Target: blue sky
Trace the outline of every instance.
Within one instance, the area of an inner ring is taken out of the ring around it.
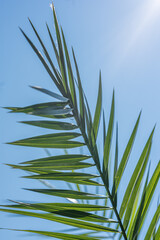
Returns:
[[[116,98],[116,117],[119,123],[120,156],[121,156],[137,117],[142,108],[142,115],[136,143],[132,153],[130,167],[134,166],[143,146],[155,123],[157,124],[153,142],[153,147],[151,155],[151,174],[159,160],[160,152],[160,112],[159,108],[160,96],[160,20],[160,0],[124,0],[120,1],[102,0],[54,0],[57,14],[60,23],[63,27],[67,42],[69,47],[73,46],[78,60],[80,70],[84,88],[92,109],[95,107],[95,99],[97,95],[99,68],[102,72],[103,96],[103,104],[107,119],[110,106],[112,91],[114,87]],[[50,51],[51,49],[45,25],[46,20],[52,29],[53,22],[51,9],[49,6],[52,1],[37,0],[31,1],[9,0],[0,2],[1,16],[1,43],[0,47],[1,55],[0,102],[0,106],[22,106],[50,100],[47,96],[44,96],[28,87],[30,85],[37,85],[55,90],[55,88],[46,72],[18,29],[19,25],[29,35],[34,42],[38,44],[36,39],[27,19],[28,16],[32,21],[43,38]],[[44,150],[27,148],[5,145],[3,143],[31,136],[46,133],[46,131],[16,123],[17,121],[29,119],[31,117],[8,114],[6,110],[0,108],[1,120],[1,163],[15,163],[40,157],[45,156]],[[35,186],[40,187],[40,183],[30,182],[20,178],[22,172],[11,169],[5,165],[1,165],[0,175],[1,189],[0,203],[6,203],[6,199],[42,201],[47,201],[45,197],[22,190],[22,188]],[[1,214],[0,216],[2,227],[21,228],[27,228],[30,226],[36,229],[37,225],[33,219],[18,217],[11,217],[7,214]],[[21,238],[28,239],[27,235],[11,232],[4,231],[0,233],[1,239],[7,240],[8,239],[16,240]],[[48,229],[53,225],[40,221],[41,225]],[[34,236],[33,239],[39,239],[39,237]],[[57,229],[59,224],[54,225]],[[53,28],[51,33],[55,34]],[[158,196],[158,190],[155,195]],[[156,206],[156,197],[154,200]]]

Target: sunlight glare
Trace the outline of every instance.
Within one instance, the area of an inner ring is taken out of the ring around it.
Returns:
[[[136,17],[135,15],[135,25],[130,36],[130,38],[127,45],[125,51],[127,55],[133,46],[139,39],[142,35],[146,34],[153,25],[157,19],[157,17],[160,17],[160,0],[148,0],[150,1],[146,2],[145,3],[140,10],[139,15],[138,13]]]

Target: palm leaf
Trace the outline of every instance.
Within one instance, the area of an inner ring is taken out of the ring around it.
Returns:
[[[103,172],[107,186],[109,186],[109,181],[108,164],[110,154],[111,142],[111,140],[113,131],[114,115],[114,107],[115,109],[114,102],[114,92],[113,90],[112,102],[111,106],[110,117],[108,127],[107,133],[105,141],[104,149],[103,166]]]
[[[84,237],[82,236],[71,234],[61,233],[53,232],[45,231],[31,230],[27,230],[11,229],[7,229],[9,230],[16,231],[25,232],[38,234],[43,236],[52,237],[57,239],[70,240],[74,239],[77,240],[95,240],[98,238],[92,238],[85,236]]]
[[[105,238],[111,238],[138,239],[147,215],[148,210],[160,176],[160,164],[159,162],[149,182],[148,181],[148,175],[141,195],[141,186],[143,181],[151,150],[154,128],[151,133],[144,147],[131,177],[128,176],[128,183],[123,197],[120,191],[120,186],[129,158],[135,139],[139,124],[141,112],[139,115],[121,159],[118,166],[118,124],[116,130],[115,156],[113,160],[111,154],[112,144],[112,137],[114,133],[115,107],[115,103],[114,90],[113,93],[111,107],[108,124],[106,124],[104,112],[103,113],[103,154],[99,153],[97,138],[100,125],[100,121],[102,105],[102,93],[101,72],[99,76],[99,85],[98,94],[95,111],[93,116],[86,96],[83,89],[77,62],[73,49],[72,47],[73,60],[76,74],[75,78],[71,59],[63,31],[59,26],[53,4],[52,3],[54,23],[58,48],[47,24],[47,28],[50,40],[56,57],[57,63],[52,60],[48,51],[38,32],[31,21],[29,20],[32,28],[44,52],[45,58],[21,28],[21,31],[27,41],[38,57],[53,81],[59,93],[55,90],[51,91],[44,88],[36,87],[31,87],[59,101],[53,102],[39,103],[24,107],[6,107],[13,113],[23,113],[48,118],[56,118],[56,121],[41,120],[27,121],[21,122],[29,125],[58,131],[53,133],[28,138],[12,142],[9,144],[32,147],[47,148],[65,149],[65,155],[50,156],[26,161],[19,164],[6,164],[13,168],[27,171],[30,175],[24,176],[26,178],[44,181],[45,186],[50,188],[38,189],[26,189],[33,192],[53,197],[60,197],[66,200],[72,199],[72,203],[32,203],[16,202],[11,205],[2,205],[0,211],[58,222],[75,228],[69,229],[70,234],[67,233],[31,230],[17,230],[60,239],[103,239],[102,232]],[[159,207],[158,207],[147,231],[145,240],[152,238],[158,240],[160,230],[155,228],[159,213]],[[50,183],[43,180],[53,181],[53,180],[66,182],[66,188],[62,189],[57,189],[50,187]],[[72,152],[66,152],[68,148],[72,149],[85,146],[85,154],[80,154]],[[75,234],[74,230],[79,229],[85,230],[85,233]],[[73,141],[77,137],[81,140]],[[103,162],[101,162],[101,155],[103,155]],[[120,205],[119,199],[123,199]],[[86,169],[83,172],[79,169]],[[116,219],[111,219],[114,215]]]
[[[156,226],[157,221],[158,222],[160,215],[160,205],[159,205],[153,217],[147,232],[144,240],[148,240],[151,239],[151,238]]]
[[[137,238],[140,227],[142,219],[142,213],[141,215],[144,206],[146,195],[146,191],[148,182],[149,174],[150,166],[149,166],[147,175],[143,190],[140,202],[139,208],[138,208],[136,216],[134,220],[134,224],[131,230],[130,234],[130,238],[136,240],[137,240]]]
[[[42,47],[46,57],[52,68],[56,77],[56,78],[60,85],[63,90],[63,87],[61,79],[58,74],[56,69],[52,61],[46,48],[43,43],[43,42],[40,37],[33,24],[29,18],[29,21],[38,39]]]
[[[99,87],[98,94],[97,103],[94,116],[93,127],[95,138],[96,139],[98,131],[98,128],[100,123],[100,119],[102,104],[102,88],[101,77],[101,73],[100,71],[99,80]]]
[[[115,206],[117,206],[117,192],[115,190],[115,186],[116,176],[118,164],[118,125],[117,123],[116,132],[116,140],[115,153],[114,166],[113,181],[112,193]]]
[[[57,87],[60,91],[64,91],[63,90],[53,74],[48,65],[41,54],[37,49],[30,39],[29,39],[22,29],[20,28],[21,31],[24,36],[32,48],[35,52],[45,68],[51,78]]]
[[[36,192],[41,193],[54,196],[65,197],[65,198],[67,197],[75,199],[88,199],[92,200],[97,199],[102,199],[106,198],[106,196],[93,194],[84,192],[80,192],[71,190],[53,189],[26,189],[34,192]]]
[[[57,61],[57,62],[60,68],[60,63],[59,54],[55,43],[51,34],[48,24],[46,24],[49,36],[53,47],[54,51]]]
[[[138,232],[140,232],[141,229],[147,213],[148,208],[150,203],[155,189],[159,179],[160,175],[160,162],[159,162],[152,176],[152,177],[147,186],[146,185],[144,189],[145,193],[145,197],[143,201],[143,205],[138,208],[131,230],[130,235],[131,236],[133,237],[135,233],[135,231]],[[139,213],[141,214],[139,226],[137,231],[136,227],[136,223],[138,218]]]
[[[28,146],[32,147],[49,148],[68,148],[79,147],[85,145],[84,143],[73,141],[67,141],[69,140],[80,136],[80,134],[78,133],[54,133],[56,134],[51,134],[43,135],[35,137],[25,139],[9,143],[10,144],[15,145]]]
[[[85,130],[85,106],[84,99],[84,95],[81,82],[80,75],[76,59],[75,54],[73,49],[72,47],[72,52],[75,65],[77,77],[78,84],[79,94],[79,101],[80,117],[80,123],[83,133]]]
[[[45,128],[57,130],[64,130],[62,131],[69,130],[73,130],[78,128],[79,127],[75,125],[70,123],[57,121],[21,121],[21,123],[22,123],[34,126]]]
[[[13,213],[21,215],[33,217],[40,218],[47,220],[53,221],[65,224],[72,226],[81,228],[91,230],[101,231],[102,230],[106,232],[119,232],[115,230],[114,229],[105,227],[97,224],[89,223],[89,222],[72,219],[71,218],[59,217],[54,214],[47,214],[37,213],[29,211],[30,212],[18,210],[4,209],[0,209],[0,211],[6,212]]]
[[[85,160],[90,158],[92,157],[88,155],[76,154],[68,154],[66,155],[50,156],[51,157],[44,158],[33,160],[23,162],[20,164],[32,164],[37,165],[42,164],[42,166],[45,164],[49,163],[60,162],[62,161],[67,163],[68,162],[77,162]]]
[[[158,240],[160,235],[160,227],[159,225],[157,232],[156,231],[154,240]]]
[[[71,63],[69,55],[67,46],[65,38],[62,27],[61,29],[62,35],[64,47],[66,59],[68,72],[68,76],[70,85],[71,98],[73,103],[74,109],[76,112],[77,110],[77,105],[76,92],[74,80],[74,76],[73,75]]]
[[[30,87],[36,90],[46,94],[52,97],[62,101],[64,102],[68,102],[70,100],[58,94],[43,88],[35,86],[32,86]]]
[[[127,205],[131,207],[130,204],[132,204],[133,202],[134,197],[137,190],[140,185],[143,175],[144,174],[146,165],[148,161],[151,148],[151,143],[154,131],[154,128],[150,135],[148,140],[142,152],[138,162],[130,180],[130,182],[129,182],[126,190],[123,199],[120,209],[120,216],[122,217]],[[133,196],[132,199],[129,204],[128,204],[131,195]],[[134,193],[132,192],[133,190],[134,192]],[[140,180],[137,180],[138,179]]]
[[[35,209],[44,211],[49,212],[55,211],[58,210],[71,210],[87,212],[98,211],[108,210],[112,210],[112,208],[111,207],[107,207],[100,205],[88,204],[64,203],[36,203],[30,204],[32,203],[14,202],[17,203],[18,204],[10,205],[1,205],[1,206],[9,208],[9,207],[11,208],[28,209]],[[13,202],[15,201],[11,201]]]
[[[63,86],[65,90],[65,93],[68,93],[69,89],[68,88],[67,77],[65,63],[64,55],[63,50],[62,41],[61,39],[59,27],[55,11],[54,7],[52,8],[53,10],[53,14],[55,27],[57,40],[59,53],[59,57],[60,69],[62,77]]]
[[[140,113],[137,120],[134,128],[131,135],[125,150],[119,166],[115,177],[116,179],[116,184],[115,182],[116,187],[116,191],[117,191],[120,181],[124,171],[126,165],[131,151],[135,138],[138,127],[141,114],[142,113]]]
[[[145,161],[141,170],[137,179],[129,200],[126,206],[126,210],[124,218],[124,227],[127,228],[129,221],[131,218],[131,214],[133,206],[134,201],[136,200],[135,197],[138,193],[139,196],[139,191],[138,191],[140,187],[145,171],[149,157],[151,148],[150,148],[149,148],[145,158]],[[151,145],[149,146],[151,147]]]

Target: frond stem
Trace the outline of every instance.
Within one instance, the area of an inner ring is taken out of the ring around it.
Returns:
[[[126,233],[124,228],[120,217],[117,209],[114,203],[113,197],[108,187],[106,186],[104,177],[103,176],[100,166],[94,158],[94,155],[91,148],[89,143],[88,138],[84,130],[79,123],[78,113],[76,110],[74,116],[78,126],[79,126],[81,132],[84,140],[93,159],[96,165],[102,180],[106,190],[108,194],[108,196],[110,200],[114,210],[116,216],[120,226],[122,233],[123,236],[125,240],[128,240],[127,237]],[[74,106],[72,106],[73,108],[74,110]]]
[[[127,240],[127,238],[124,227],[123,226],[122,222],[117,209],[114,204],[113,197],[110,192],[110,191],[105,184],[105,188],[107,192],[112,205],[116,216],[120,226],[122,233],[123,236],[125,240]],[[103,182],[104,183],[103,177],[101,172],[100,174]]]

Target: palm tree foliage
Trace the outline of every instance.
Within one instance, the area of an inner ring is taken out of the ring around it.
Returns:
[[[116,138],[114,158],[111,158],[111,145],[113,149],[112,137],[114,128],[115,103],[114,92],[113,93],[108,123],[106,124],[104,112],[102,121],[101,122],[102,108],[102,93],[101,72],[99,75],[99,85],[97,101],[94,115],[92,115],[87,99],[83,89],[77,62],[74,51],[72,48],[73,63],[72,65],[63,30],[59,26],[56,16],[55,10],[53,5],[53,13],[57,45],[47,24],[47,29],[55,55],[57,63],[53,63],[51,58],[43,42],[34,26],[30,20],[29,21],[37,38],[41,45],[45,58],[21,28],[20,30],[36,54],[50,76],[59,92],[58,94],[40,87],[31,87],[36,90],[46,94],[57,100],[56,101],[37,104],[25,107],[6,107],[14,113],[24,113],[51,119],[49,120],[25,121],[22,123],[58,131],[54,133],[29,138],[9,143],[15,145],[44,148],[52,148],[65,149],[65,154],[53,156],[23,162],[18,165],[8,164],[11,167],[29,172],[25,178],[41,180],[47,187],[43,189],[26,189],[38,193],[61,197],[70,201],[66,203],[56,203],[52,202],[46,203],[39,202],[35,203],[17,202],[13,202],[9,205],[2,205],[0,211],[49,220],[75,227],[63,233],[33,230],[16,230],[27,232],[34,233],[59,239],[73,239],[90,240],[107,238],[114,239],[128,239],[132,240],[140,239],[140,235],[160,176],[160,162],[158,163],[152,176],[149,179],[149,161],[154,131],[154,127],[145,144],[135,168],[126,186],[124,197],[120,191],[121,181],[123,177],[136,136],[140,120],[141,112],[139,115],[124,151],[122,158],[119,161],[118,150],[118,123],[116,126]],[[160,227],[157,226],[160,213],[160,207],[158,202],[157,209],[143,237],[144,240],[154,239],[158,240],[160,235]],[[53,189],[45,180],[57,180],[67,182],[68,189]],[[103,156],[100,155],[97,147],[99,127],[102,123],[103,133],[103,139],[99,142],[103,144]],[[68,149],[79,148],[85,148],[86,154],[69,151]],[[75,230],[79,230],[77,235]]]

